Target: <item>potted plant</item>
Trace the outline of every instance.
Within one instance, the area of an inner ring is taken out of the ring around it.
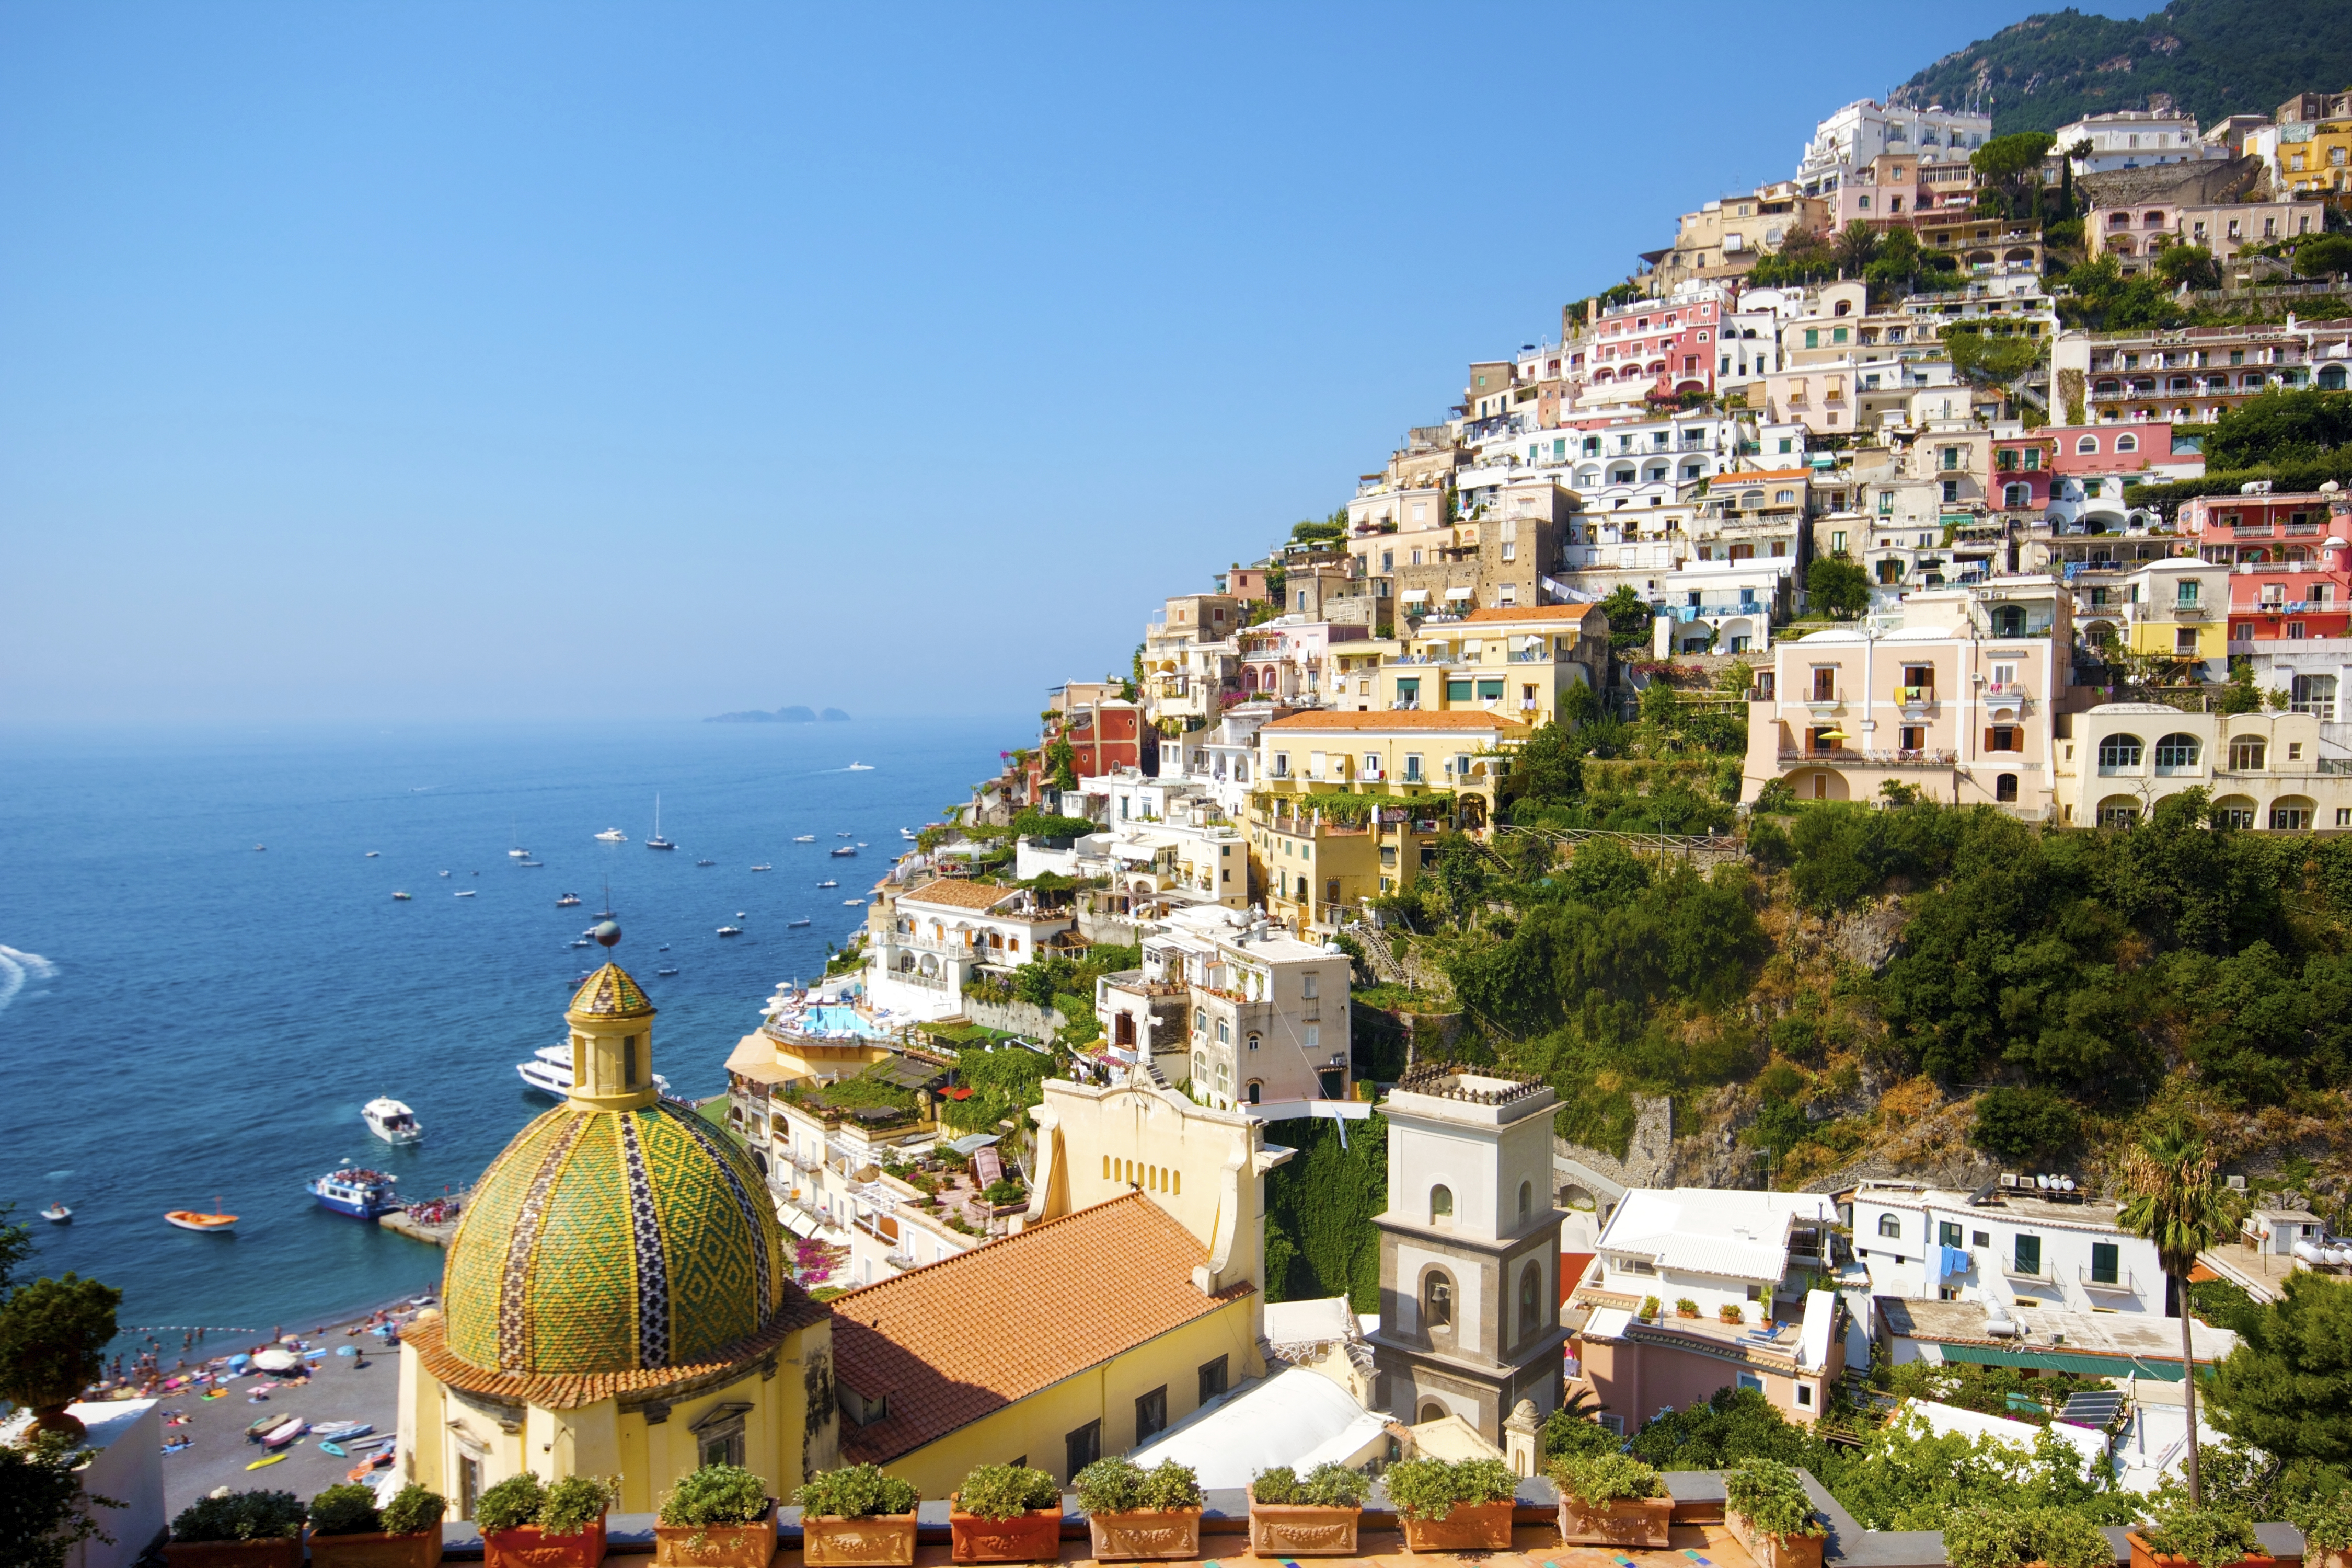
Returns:
[[[656,1528],[656,1563],[662,1565],[699,1565],[703,1568],[767,1568],[775,1554],[774,1501],[767,1496],[764,1480],[746,1468],[728,1464],[710,1464],[688,1473],[661,1500]]]
[[[1724,1303],[1719,1306],[1718,1310],[1719,1321],[1726,1324],[1741,1324],[1744,1321],[1744,1310],[1738,1304]]]
[[[2104,1531],[2082,1515],[2056,1508],[2002,1509],[1973,1506],[1954,1510],[1948,1518],[1943,1531],[1948,1568],[2021,1568],[2029,1563],[2047,1564],[2047,1568],[2112,1568],[2114,1551]]]
[[[411,1482],[379,1510],[373,1488],[356,1484],[333,1485],[311,1500],[310,1552],[312,1568],[436,1568],[442,1560],[441,1519],[446,1506],[444,1498],[421,1485]]]
[[[1370,1487],[1365,1477],[1343,1465],[1329,1461],[1313,1468],[1302,1480],[1290,1467],[1273,1467],[1255,1475],[1248,1489],[1250,1537],[1253,1553],[1261,1556],[1355,1555],[1362,1500]]]
[[[279,1490],[259,1490],[204,1497],[173,1518],[164,1556],[173,1568],[298,1568],[302,1560],[302,1533],[306,1510],[295,1493]]]
[[[1814,1519],[1811,1501],[1797,1471],[1788,1465],[1759,1458],[1746,1458],[1726,1474],[1726,1528],[1760,1568],[1821,1568],[1826,1531]]]
[[[1125,1458],[1097,1459],[1072,1479],[1078,1503],[1088,1518],[1092,1557],[1100,1562],[1197,1557],[1202,1498],[1194,1471],[1170,1459],[1148,1472]]]
[[[1433,1458],[1405,1459],[1391,1466],[1384,1478],[1389,1498],[1399,1518],[1407,1551],[1509,1550],[1517,1479],[1502,1462],[1487,1458],[1453,1462]]]
[[[1625,1453],[1607,1451],[1563,1456],[1553,1464],[1549,1473],[1559,1491],[1559,1526],[1564,1544],[1603,1544],[1665,1550],[1675,1505],[1653,1467]]]
[[[2230,1568],[2241,1563],[2266,1563],[2273,1561],[2260,1550],[2252,1521],[2240,1512],[2220,1508],[2201,1508],[2178,1503],[2158,1509],[2151,1521],[2128,1533],[2132,1568]]]
[[[911,1484],[872,1465],[855,1465],[818,1474],[795,1492],[794,1501],[801,1510],[806,1568],[909,1568],[914,1559],[919,1494]]]
[[[1675,1308],[1677,1316],[1682,1318],[1696,1319],[1701,1315],[1696,1302],[1692,1299],[1677,1299]]]
[[[2308,1499],[2288,1510],[2290,1518],[2305,1534],[2305,1568],[2352,1568],[2352,1492],[2340,1491],[2326,1500]]]
[[[597,1568],[606,1553],[605,1516],[616,1496],[614,1484],[600,1478],[572,1475],[548,1486],[528,1470],[487,1489],[476,1505],[475,1520],[484,1541],[486,1568]]]
[[[983,1465],[972,1468],[949,1500],[952,1561],[958,1563],[1040,1563],[1058,1560],[1063,1510],[1060,1485],[1045,1471],[1019,1465]]]
[[[1648,1296],[1643,1298],[1637,1313],[1638,1318],[1644,1321],[1653,1321],[1658,1318],[1661,1309],[1660,1300],[1654,1296]]]

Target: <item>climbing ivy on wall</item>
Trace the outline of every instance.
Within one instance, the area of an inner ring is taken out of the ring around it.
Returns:
[[[1386,1181],[1387,1131],[1385,1119],[1376,1114],[1364,1121],[1347,1123],[1308,1119],[1275,1122],[1268,1126],[1266,1142],[1297,1149],[1296,1156],[1265,1177],[1265,1263],[1268,1300],[1312,1300],[1345,1295],[1354,1311],[1378,1311],[1380,1234],[1370,1221],[1387,1207]]]

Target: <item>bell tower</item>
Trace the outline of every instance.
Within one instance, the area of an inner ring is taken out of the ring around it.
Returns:
[[[573,1080],[567,1102],[575,1109],[592,1110],[628,1110],[654,1105],[658,1098],[651,1064],[651,1026],[656,1011],[636,983],[616,963],[609,962],[580,987],[567,1009]],[[607,919],[590,933],[608,950],[620,941],[621,928]]]
[[[1371,1337],[1378,1384],[1373,1400],[1407,1424],[1458,1414],[1500,1448],[1515,1407],[1531,1403],[1538,1422],[1559,1405],[1565,1335],[1559,1322],[1559,1211],[1553,1205],[1551,1171],[1552,1089],[1541,1081],[1495,1076],[1440,1061],[1410,1071],[1381,1104],[1389,1130],[1388,1207],[1374,1222],[1381,1233],[1381,1329]]]

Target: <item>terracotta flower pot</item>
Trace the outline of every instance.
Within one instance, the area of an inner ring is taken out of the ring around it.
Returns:
[[[1356,1554],[1360,1508],[1293,1504],[1271,1504],[1259,1502],[1251,1492],[1249,1523],[1252,1552],[1268,1557]]]
[[[1510,1548],[1514,1500],[1507,1498],[1479,1505],[1456,1505],[1444,1520],[1399,1519],[1408,1552],[1507,1551]]]
[[[486,1568],[598,1568],[606,1555],[605,1519],[602,1514],[582,1531],[572,1534],[550,1534],[535,1524],[502,1531],[483,1531]]]
[[[1003,1520],[967,1513],[956,1506],[960,1498],[950,1493],[951,1561],[957,1563],[1050,1563],[1059,1561],[1062,1513],[1060,1507],[1030,1510]]]
[[[2154,1551],[2138,1531],[2128,1531],[2126,1537],[2129,1546],[2131,1568],[2223,1568],[2217,1564],[2197,1564],[2185,1556],[2162,1553]],[[2240,1560],[2240,1568],[2273,1568],[2278,1560],[2260,1553],[2251,1553]],[[2306,1568],[2315,1568],[2315,1557],[2306,1556]],[[2335,1553],[2340,1559],[2344,1554]]]
[[[1559,1503],[1559,1526],[1564,1544],[1604,1544],[1660,1550],[1668,1547],[1668,1534],[1675,1502],[1670,1495],[1645,1499],[1616,1499],[1595,1510],[1563,1491]]]
[[[443,1536],[438,1525],[430,1530],[406,1533],[310,1534],[309,1542],[311,1568],[437,1568],[442,1561]]]
[[[1826,1534],[1771,1536],[1754,1528],[1745,1517],[1727,1508],[1725,1518],[1727,1530],[1756,1563],[1758,1568],[1822,1568]]]
[[[774,1505],[772,1501],[759,1519],[740,1524],[678,1525],[656,1524],[655,1563],[662,1568],[769,1568],[779,1544],[774,1523]]]
[[[807,1568],[911,1568],[915,1554],[917,1510],[901,1514],[855,1518],[836,1516],[803,1516],[803,1558]]]
[[[299,1536],[235,1542],[169,1542],[163,1552],[171,1568],[300,1568],[304,1545]]]
[[[1127,1561],[1197,1558],[1202,1508],[1173,1510],[1145,1510],[1088,1515],[1092,1556],[1097,1561]]]

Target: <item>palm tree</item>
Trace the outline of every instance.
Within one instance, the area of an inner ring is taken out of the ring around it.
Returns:
[[[1849,277],[1859,278],[1867,265],[1877,256],[1882,237],[1866,221],[1858,218],[1852,221],[1838,236],[1835,244],[1837,261],[1842,270]]]
[[[2199,1464],[2196,1373],[2192,1353],[2189,1275],[2200,1253],[2216,1244],[2233,1224],[2234,1199],[2222,1184],[2213,1152],[2184,1116],[2176,1113],[2168,1122],[2145,1133],[2123,1156],[2122,1183],[2126,1201],[2118,1220],[2126,1230],[2155,1242],[2162,1268],[2175,1282],[2179,1314],[2188,1435],[2187,1473],[2191,1506],[2202,1507]]]

